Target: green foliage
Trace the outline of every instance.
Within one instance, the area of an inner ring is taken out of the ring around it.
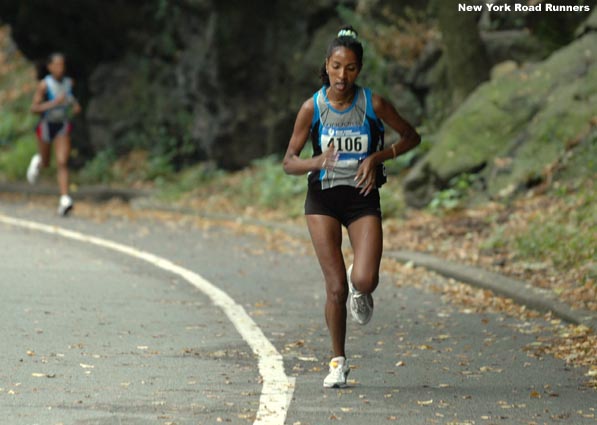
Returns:
[[[37,141],[33,132],[31,130],[30,134],[26,134],[15,141],[11,143],[11,147],[1,150],[0,151],[0,176],[9,180],[20,180],[24,179],[26,175],[26,171],[32,156],[37,152]]]
[[[20,180],[25,178],[26,170],[32,155],[36,154],[37,148],[37,141],[35,136],[34,129],[37,117],[29,112],[30,98],[28,93],[20,96],[16,99],[0,106],[0,174],[4,179],[13,180]]]
[[[96,154],[93,159],[86,163],[84,167],[79,172],[76,179],[79,183],[89,184],[92,183],[111,183],[114,179],[114,175],[112,167],[116,159],[116,155],[112,149],[106,149],[108,150],[101,151]]]
[[[544,261],[552,261],[557,268],[565,269],[577,267],[594,260],[597,253],[597,211],[595,207],[597,196],[594,191],[590,190],[574,196],[567,200],[570,208],[562,209],[551,215],[540,215],[529,224],[525,231],[515,236],[514,243],[519,256],[526,259],[538,259]]]
[[[449,181],[449,188],[437,192],[429,205],[429,209],[434,212],[441,212],[447,210],[451,210],[462,207],[466,199],[467,194],[469,193],[478,178],[478,175],[465,173],[455,177]]]
[[[383,219],[398,217],[407,209],[402,196],[402,190],[400,186],[400,182],[395,179],[393,181],[390,176],[388,183],[380,189],[380,196]]]
[[[35,124],[37,120],[36,116],[29,112],[30,99],[26,96],[21,96],[20,98],[11,103],[0,108],[0,112],[2,117],[0,121],[0,147],[10,145],[12,141],[20,137],[26,133],[33,133]]]
[[[481,244],[480,248],[483,250],[496,250],[505,248],[507,246],[507,242],[505,234],[505,228],[503,225],[499,225],[494,229],[492,234]]]
[[[174,200],[179,198],[183,195],[208,184],[213,183],[216,185],[218,181],[222,181],[227,175],[225,172],[217,168],[211,163],[202,163],[185,169],[168,179],[161,179],[157,186],[159,190],[158,197],[164,200]]]
[[[300,207],[303,203],[307,188],[306,179],[287,175],[284,171],[281,165],[281,159],[278,155],[273,155],[254,161],[253,166],[256,172],[250,174],[248,178],[244,179],[240,187],[242,202],[248,205],[255,205],[270,208],[275,208],[288,207],[290,215],[298,215],[303,211]]]
[[[432,145],[428,138],[423,138],[421,142],[417,147],[398,157],[392,160],[385,162],[385,164],[388,174],[393,175],[397,175],[409,169],[416,160],[421,157],[431,149]]]
[[[174,173],[174,169],[169,157],[170,156],[153,156],[149,158],[147,170],[145,177],[146,180],[153,181],[158,184],[162,183],[166,179]]]
[[[566,270],[583,267],[592,263],[597,255],[597,212],[595,205],[597,198],[597,194],[593,189],[592,180],[586,179],[573,187],[566,189],[556,186],[550,195],[560,199],[552,210],[540,213],[523,225],[514,227],[503,225],[496,226],[487,240],[480,246],[484,250],[498,250],[512,252],[518,259],[526,261],[552,263],[558,270]]]

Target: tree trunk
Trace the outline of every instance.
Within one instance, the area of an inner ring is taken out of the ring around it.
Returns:
[[[448,77],[451,87],[453,106],[457,106],[482,82],[488,80],[490,66],[485,48],[479,34],[477,20],[480,12],[470,12],[458,11],[459,0],[441,0],[436,2],[437,12],[447,68]],[[468,4],[483,4],[481,3],[469,2]]]

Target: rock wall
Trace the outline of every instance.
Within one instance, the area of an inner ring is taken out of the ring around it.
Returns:
[[[558,159],[569,145],[589,128],[597,110],[597,35],[593,23],[597,15],[595,11],[574,42],[556,51],[544,61],[519,67],[515,65],[497,69],[491,81],[481,85],[441,127],[433,137],[434,147],[411,171],[404,182],[407,203],[416,207],[426,206],[436,191],[446,188],[452,178],[464,173],[478,173],[489,196],[494,198],[508,196],[541,180],[545,167]]]

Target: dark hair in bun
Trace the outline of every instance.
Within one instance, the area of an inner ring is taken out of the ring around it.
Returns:
[[[65,60],[66,58],[64,54],[64,53],[56,51],[51,53],[47,56],[46,63],[49,64],[52,62],[56,59],[61,59]]]
[[[333,54],[334,50],[340,47],[344,47],[350,49],[356,55],[359,67],[360,69],[363,64],[363,47],[358,38],[358,32],[350,25],[345,25],[340,28],[336,37],[330,43],[327,50],[326,59],[327,59]],[[324,85],[330,85],[329,77],[326,70],[325,60],[320,71],[320,77]]]

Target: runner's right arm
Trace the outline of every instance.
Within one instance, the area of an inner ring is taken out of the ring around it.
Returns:
[[[45,81],[42,80],[38,85],[35,92],[30,110],[31,112],[40,114],[46,111],[62,104],[66,101],[66,96],[63,94],[59,96],[54,100],[44,101],[45,93],[47,89]]]
[[[311,158],[305,159],[300,158],[300,154],[309,136],[314,110],[313,98],[311,98],[304,103],[298,113],[293,131],[286,154],[283,161],[283,166],[285,173],[293,175],[299,175],[323,169],[333,169],[337,160],[337,152],[333,149],[329,149],[322,154]]]

